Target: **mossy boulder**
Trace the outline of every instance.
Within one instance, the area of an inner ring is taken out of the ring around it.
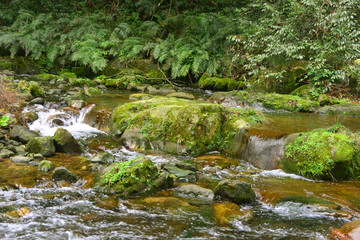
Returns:
[[[45,173],[49,172],[55,168],[54,164],[50,161],[46,160],[44,160],[40,162],[38,166],[38,170],[42,172],[46,172]]]
[[[360,115],[360,104],[356,103],[344,103],[346,104],[341,104],[325,106],[318,109],[317,113],[322,114],[330,115],[349,116],[354,116],[359,117]]]
[[[44,90],[40,87],[38,83],[34,82],[30,82],[29,88],[28,86],[30,92],[33,97],[40,97],[44,96]]]
[[[39,153],[43,155],[44,156],[51,156],[55,154],[55,146],[52,137],[37,137],[30,139],[26,146],[26,151],[32,153]]]
[[[283,168],[286,172],[299,174],[313,179],[332,180],[349,179],[358,178],[360,175],[360,164],[359,149],[356,143],[356,139],[348,134],[329,132],[326,128],[300,134],[289,143],[285,148],[285,153],[281,162]]]
[[[224,91],[230,91],[239,89],[243,87],[243,83],[233,79],[229,78],[225,78],[211,77],[209,74],[205,73],[200,79],[198,83],[200,88],[207,90]]]
[[[111,165],[102,171],[99,175],[94,185],[99,189],[107,191],[126,196],[131,195],[140,195],[148,193],[152,191],[152,186],[155,180],[159,178],[160,174],[156,166],[150,159],[144,157],[140,157],[128,161],[119,163],[115,163]]]
[[[55,133],[53,138],[56,150],[56,151],[60,152],[69,153],[79,153],[81,152],[81,148],[77,141],[75,139],[68,130],[62,128],[58,128]]]
[[[146,100],[152,98],[152,95],[151,95],[144,93],[136,93],[138,94],[133,94],[129,95],[129,99],[132,100]]]
[[[60,180],[66,181],[72,183],[76,182],[77,181],[79,177],[74,173],[68,170],[67,168],[63,167],[58,167],[56,168],[55,168],[52,174],[52,179],[59,181]]]
[[[239,180],[223,180],[218,184],[214,190],[214,193],[222,198],[226,199],[238,204],[247,203],[251,203],[255,201],[256,200],[256,196],[250,184]]]
[[[94,87],[85,87],[84,90],[85,95],[89,97],[96,96],[94,95],[99,95],[103,92],[98,88]]]
[[[240,109],[226,108],[220,105],[204,102],[173,98],[155,97],[155,98],[124,104],[115,109],[112,114],[109,121],[109,130],[111,134],[117,137],[129,147],[133,149],[149,149],[162,150],[173,154],[196,155],[202,154],[208,151],[218,150],[234,155],[238,154],[241,147],[241,141],[244,131],[249,127],[264,120],[261,114],[252,109]]]
[[[36,77],[41,79],[44,80],[48,81],[53,80],[59,78],[59,76],[52,74],[43,73],[36,75]]]
[[[243,107],[251,107],[263,109],[270,111],[279,111],[302,112],[315,112],[319,108],[319,104],[317,101],[313,101],[293,95],[279,94],[271,93],[267,94],[261,93],[254,93],[246,91],[232,91],[230,92],[218,92],[211,96],[210,100],[213,102],[220,103],[225,106],[236,107],[240,106]]]
[[[28,143],[32,138],[39,137],[39,135],[25,127],[25,126],[16,125],[11,129],[10,134],[10,138],[16,140],[17,140],[23,143]]]

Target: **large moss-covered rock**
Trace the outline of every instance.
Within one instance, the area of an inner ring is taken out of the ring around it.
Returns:
[[[77,181],[79,177],[74,173],[68,170],[67,168],[63,167],[56,167],[52,174],[52,179],[57,180],[63,180],[68,182],[73,183]]]
[[[20,141],[23,143],[28,143],[32,138],[40,136],[38,134],[30,130],[24,126],[16,125],[11,129],[10,134],[10,138],[16,140]]]
[[[40,97],[44,96],[44,91],[37,82],[30,82],[29,89],[30,92],[33,97]]]
[[[40,162],[38,166],[38,170],[42,172],[46,172],[45,173],[49,172],[55,168],[54,164],[50,161],[46,160],[44,160]]]
[[[80,146],[75,139],[68,130],[62,128],[58,128],[55,133],[53,138],[56,150],[56,151],[60,152],[69,153],[79,153],[81,152],[81,148]]]
[[[231,92],[219,92],[214,94],[210,99],[213,102],[220,103],[225,106],[229,106],[234,107],[239,106],[246,107],[251,106],[251,107],[269,110],[273,111],[276,110],[296,112],[315,112],[319,106],[318,102],[305,99],[298,96],[282,94],[277,94],[271,93],[267,94],[259,93],[253,93],[245,91],[233,91]]]
[[[360,104],[356,103],[347,103],[345,104],[341,104],[326,106],[320,108],[317,112],[320,114],[334,115],[353,116],[360,116]]]
[[[283,169],[288,172],[298,174],[315,179],[332,180],[358,178],[360,174],[359,169],[360,164],[359,149],[354,138],[347,134],[330,132],[327,130],[321,129],[305,133],[300,134],[285,147],[285,154],[282,160]]]
[[[111,134],[119,138],[127,144],[127,146],[133,149],[152,149],[161,150],[176,154],[185,154],[196,155],[215,150],[222,151],[234,155],[240,153],[241,141],[244,131],[253,124],[263,121],[262,115],[252,109],[240,109],[226,108],[220,105],[205,102],[171,98],[158,97],[147,100],[139,101],[122,105],[114,110],[109,121],[109,129]]]
[[[44,156],[51,156],[55,154],[55,146],[52,137],[34,137],[36,138],[32,138],[27,144],[26,147],[26,151],[32,153],[39,153],[43,155]]]
[[[199,83],[200,88],[209,90],[222,91],[230,91],[240,89],[244,86],[244,83],[230,78],[224,78],[212,77],[208,74],[206,73],[202,75],[203,76],[199,79]]]
[[[153,162],[149,159],[144,157],[140,157],[135,159],[124,162],[112,164],[101,172],[94,185],[98,188],[115,193],[127,196],[128,195],[139,195],[144,194],[153,190],[152,186],[155,180],[159,178],[159,173],[157,168]]]

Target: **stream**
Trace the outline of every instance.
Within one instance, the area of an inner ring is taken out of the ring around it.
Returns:
[[[310,180],[293,174],[288,174],[280,170],[272,170],[273,166],[263,166],[264,171],[254,166],[263,164],[266,158],[277,158],[281,156],[283,136],[320,127],[327,127],[338,121],[353,130],[360,129],[360,118],[326,116],[310,114],[266,114],[271,123],[258,129],[251,129],[248,133],[248,147],[241,159],[234,159],[216,152],[212,152],[197,158],[174,156],[156,151],[132,152],[120,145],[105,132],[108,117],[112,109],[119,105],[130,101],[128,95],[134,92],[116,91],[102,96],[86,99],[87,105],[78,111],[68,111],[62,102],[50,101],[44,105],[28,105],[23,112],[37,111],[39,118],[29,126],[31,130],[39,131],[43,136],[52,136],[58,127],[66,128],[79,142],[85,151],[82,155],[58,154],[47,159],[52,161],[56,167],[63,166],[83,177],[73,185],[61,182],[57,183],[50,181],[50,174],[39,173],[36,166],[23,166],[15,164],[8,160],[0,163],[0,184],[9,184],[15,188],[0,190],[0,239],[7,239],[236,239],[330,239],[329,233],[331,228],[339,228],[349,221],[360,217],[360,183],[356,181],[328,182]],[[87,159],[100,152],[107,152],[113,154],[118,162],[124,161],[139,156],[146,156],[159,166],[165,162],[188,161],[193,162],[200,168],[198,186],[212,188],[223,179],[238,179],[250,182],[257,195],[256,204],[241,206],[244,211],[251,211],[253,217],[243,221],[235,219],[226,224],[216,221],[213,205],[191,205],[175,201],[162,205],[160,200],[171,197],[171,190],[157,193],[150,197],[158,199],[158,204],[147,204],[142,198],[118,199],[111,195],[99,194],[90,187],[95,174],[91,170],[91,164]],[[331,206],[327,205],[308,204],[294,201],[278,201],[289,196],[304,196],[331,202]],[[20,217],[14,217],[4,214],[18,209],[27,209],[28,213]]]

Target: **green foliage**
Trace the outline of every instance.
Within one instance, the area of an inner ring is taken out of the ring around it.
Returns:
[[[286,72],[276,70],[276,66],[291,61],[297,61],[306,63],[306,71],[301,80],[311,82],[322,92],[327,92],[336,83],[347,83],[354,79],[360,79],[360,70],[353,65],[355,59],[359,58],[360,46],[360,38],[358,27],[360,23],[359,14],[359,2],[355,0],[325,1],[311,0],[296,0],[276,1],[255,0],[239,10],[239,22],[241,30],[237,35],[232,37],[234,44],[234,62],[243,66],[249,76],[256,75],[262,71],[266,71],[265,78],[275,78],[277,83],[283,83]]]
[[[2,127],[6,127],[14,121],[14,119],[10,119],[10,116],[9,115],[5,115],[1,117],[0,118],[0,126]]]

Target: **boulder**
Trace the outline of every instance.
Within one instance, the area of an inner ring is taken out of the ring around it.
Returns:
[[[183,185],[179,187],[174,190],[174,195],[183,198],[188,199],[190,203],[198,205],[207,204],[212,204],[214,198],[214,194],[212,190],[210,189],[203,188],[197,185],[193,184],[189,184],[187,185]]]
[[[349,222],[339,229],[333,229],[331,233],[331,235],[334,239],[345,240],[356,240],[360,239],[360,219]]]
[[[321,114],[332,115],[350,116],[354,116],[359,117],[360,115],[360,104],[356,103],[345,103],[347,104],[343,104],[331,105],[325,106],[318,109],[317,113]]]
[[[214,213],[214,216],[218,223],[223,224],[228,224],[229,222],[234,220],[245,221],[251,220],[253,217],[253,213],[251,209],[243,209],[238,205],[234,203],[230,202],[226,202],[222,203],[217,203],[213,204],[212,208]]]
[[[10,138],[15,139],[13,140],[18,140],[23,143],[28,143],[32,138],[40,136],[38,134],[30,130],[23,126],[17,125],[16,125],[11,129],[10,134]]]
[[[33,112],[27,112],[22,114],[22,118],[24,119],[26,123],[31,123],[38,119],[38,117],[37,113]]]
[[[33,97],[43,97],[44,95],[44,91],[39,85],[37,82],[30,82],[29,88],[28,86],[30,92]]]
[[[31,104],[38,104],[42,105],[46,102],[45,101],[43,98],[39,97],[36,98],[31,100],[30,103]]]
[[[90,162],[95,163],[106,164],[110,164],[114,162],[115,161],[115,157],[112,154],[108,153],[100,153],[94,156],[94,157],[90,159]]]
[[[219,105],[206,102],[174,98],[156,97],[155,98],[124,104],[115,109],[112,113],[109,122],[109,133],[121,139],[130,149],[149,149],[160,150],[175,154],[188,155],[199,155],[209,151],[223,151],[232,155],[238,154],[241,150],[241,140],[246,129],[255,124],[264,121],[263,116],[253,109],[241,109],[225,108]]]
[[[26,147],[26,151],[32,153],[39,153],[43,155],[44,156],[51,156],[55,154],[55,146],[52,137],[34,137],[36,138],[32,138],[27,144]]]
[[[140,157],[124,162],[111,164],[111,165],[100,172],[98,177],[94,184],[94,186],[100,190],[108,192],[116,193],[124,196],[133,195],[141,195],[149,192],[152,190],[152,186],[155,180],[159,178],[159,173],[157,168],[153,162],[149,159],[144,157]]]
[[[146,100],[151,98],[152,96],[148,94],[144,93],[136,93],[138,94],[133,94],[129,95],[129,99],[132,100]]]
[[[56,168],[55,168],[52,174],[52,179],[57,180],[63,180],[72,183],[76,182],[78,180],[78,176],[74,173],[70,171],[64,167],[58,167]]]
[[[173,93],[166,95],[169,97],[173,97],[186,99],[191,100],[195,100],[195,99],[194,95],[190,93],[180,92],[177,92]]]
[[[356,143],[356,138],[346,134],[330,132],[333,130],[320,129],[300,134],[290,141],[290,142],[285,148],[285,154],[281,161],[282,167],[286,172],[299,174],[310,178],[326,180],[357,179],[360,175],[359,169],[360,165],[360,159],[358,147]]]
[[[76,109],[81,109],[85,107],[86,106],[86,102],[82,100],[72,100],[68,101],[68,106],[69,106]]]
[[[169,163],[167,163],[162,166],[163,169],[176,177],[177,181],[182,182],[196,182],[197,180],[197,176],[195,171],[184,169],[178,167],[173,164]]]
[[[11,161],[15,163],[28,163],[34,159],[31,157],[22,156],[18,155],[18,156],[11,157]]]
[[[54,164],[50,161],[46,160],[44,160],[40,162],[38,166],[38,170],[42,172],[46,172],[45,173],[49,172],[55,168]]]
[[[12,151],[7,149],[2,149],[0,152],[0,158],[10,158],[10,157],[15,155],[16,154]]]
[[[56,150],[56,151],[60,152],[69,153],[79,153],[81,152],[81,148],[80,146],[75,139],[68,130],[62,128],[58,128],[55,133],[53,138]]]
[[[255,201],[256,200],[256,196],[250,184],[239,180],[223,180],[218,184],[214,190],[214,193],[222,198],[226,199],[238,204],[247,203],[251,203]]]

